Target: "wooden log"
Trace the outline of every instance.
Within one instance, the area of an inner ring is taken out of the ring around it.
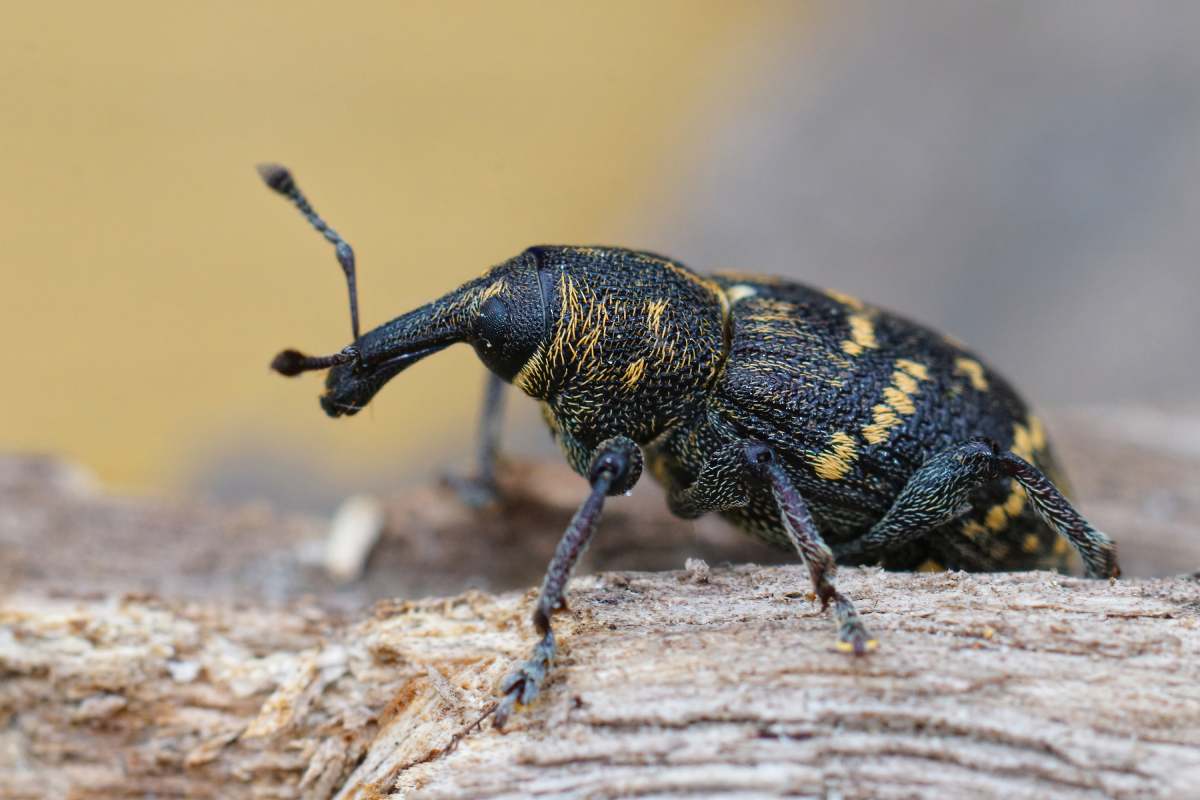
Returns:
[[[879,652],[858,661],[834,651],[831,621],[811,604],[804,568],[711,520],[690,523],[672,519],[649,484],[611,506],[585,568],[607,570],[572,583],[569,612],[555,618],[563,652],[542,698],[498,733],[484,720],[499,680],[534,641],[527,620],[535,585],[583,486],[561,466],[517,463],[506,472],[506,504],[483,512],[463,508],[443,486],[415,486],[386,499],[388,526],[360,579],[346,586],[326,574],[327,528],[319,519],[279,515],[269,509],[106,497],[77,472],[49,460],[0,458],[0,798],[99,797],[300,798],[774,795],[862,797],[1200,797],[1200,485],[1197,416],[1111,410],[1067,415],[1055,428],[1085,512],[1119,541],[1127,575],[1161,576],[1102,583],[1043,573],[1002,575],[902,574],[844,568],[839,579],[881,641]],[[382,600],[433,592],[455,596],[423,600]]]
[[[884,644],[876,654],[859,660],[834,651],[832,624],[808,599],[803,567],[741,567],[657,573],[609,573],[580,579],[570,594],[572,612],[557,617],[564,652],[543,698],[516,715],[502,734],[485,722],[496,682],[533,641],[525,621],[532,594],[467,594],[452,598],[379,604],[365,620],[299,606],[275,612],[136,597],[83,600],[9,596],[0,610],[0,715],[0,797],[377,798],[381,797],[672,796],[693,793],[789,794],[852,797],[1192,797],[1200,785],[1200,582],[1188,578],[1103,582],[1039,573],[982,576],[842,570],[842,582]]]

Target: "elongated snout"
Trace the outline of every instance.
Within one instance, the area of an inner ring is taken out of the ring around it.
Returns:
[[[333,367],[327,374],[325,394],[320,398],[321,407],[331,417],[353,415],[363,408],[388,381],[423,358],[468,338],[468,318],[474,286],[469,284],[441,298],[407,313],[366,333],[352,346],[356,356],[344,363]]]
[[[537,255],[531,249],[503,263],[442,297],[370,330],[337,354],[312,357],[291,349],[278,354],[270,366],[285,377],[327,368],[326,390],[320,401],[324,412],[333,417],[353,415],[366,406],[388,381],[418,361],[457,342],[470,342],[486,366],[510,381],[546,336],[544,287],[539,276]]]

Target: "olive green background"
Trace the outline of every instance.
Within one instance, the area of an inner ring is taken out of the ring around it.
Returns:
[[[673,152],[698,123],[698,111],[755,67],[746,44],[801,8],[769,3],[364,3],[113,3],[21,4],[8,9],[0,38],[3,146],[0,150],[0,251],[3,262],[4,391],[0,391],[0,446],[66,453],[120,488],[179,488],[194,465],[227,448],[284,443],[334,469],[392,462],[454,436],[473,417],[481,374],[468,348],[458,348],[413,370],[359,421],[327,421],[316,406],[320,377],[286,381],[268,374],[266,364],[283,345],[328,352],[350,340],[345,294],[332,252],[287,205],[261,187],[252,166],[263,159],[290,165],[316,205],[358,250],[363,321],[369,327],[454,286],[536,241],[625,241],[638,219],[669,199]]]
[[[1200,232],[1200,5],[1182,2],[921,2],[899,4],[750,2],[482,3],[78,3],[13,5],[0,28],[0,449],[64,454],[119,490],[204,493],[323,507],[352,485],[379,486],[466,462],[483,374],[468,347],[453,348],[404,374],[354,420],[328,420],[318,410],[319,375],[284,381],[265,369],[278,348],[335,351],[350,339],[344,289],[331,251],[288,206],[261,186],[251,167],[261,159],[288,163],[318,208],[356,247],[364,325],[371,326],[419,304],[536,242],[607,243],[658,249],[701,269],[729,267],[780,274],[849,291],[944,328],[981,351],[1039,406],[1196,403]],[[513,448],[546,447],[529,404],[514,403]],[[1200,431],[1179,431],[1173,439],[1200,452]]]

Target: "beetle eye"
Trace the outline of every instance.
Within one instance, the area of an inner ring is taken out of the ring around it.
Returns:
[[[469,339],[474,350],[485,366],[503,379],[511,382],[539,345],[544,334],[543,319],[528,312],[537,308],[538,298],[534,293],[540,288],[535,274],[525,274],[514,290],[511,286],[502,294],[496,293],[483,298],[477,307],[470,325]]]
[[[490,350],[501,345],[507,335],[509,324],[509,308],[507,303],[496,295],[487,299],[480,308],[479,327],[480,344],[486,349]]]

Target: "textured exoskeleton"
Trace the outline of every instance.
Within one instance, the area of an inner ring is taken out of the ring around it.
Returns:
[[[502,725],[514,705],[535,697],[556,650],[550,616],[563,605],[565,583],[595,526],[605,497],[629,490],[644,466],[665,487],[672,512],[690,518],[714,511],[769,542],[798,551],[809,568],[817,598],[835,613],[839,648],[861,655],[876,646],[852,604],[834,585],[835,562],[908,570],[1068,569],[1076,552],[1091,577],[1119,575],[1114,544],[1081,517],[1052,482],[1061,478],[1043,427],[1004,379],[956,341],[844,294],[765,277],[734,274],[701,275],[663,256],[611,247],[540,246],[529,249],[452,292],[364,334],[339,354],[316,359],[285,350],[273,364],[283,374],[330,367],[321,406],[332,416],[351,415],[363,408],[384,384],[412,363],[457,342],[469,342],[492,373],[485,413],[484,454],[476,489],[490,488],[500,381],[511,383],[536,400],[571,467],[590,482],[591,492],[572,521],[549,567],[533,617],[540,639],[530,658],[503,683],[495,722]],[[283,168],[265,168],[268,185],[292,198],[337,248],[348,277],[353,277],[353,252],[312,211]]]

